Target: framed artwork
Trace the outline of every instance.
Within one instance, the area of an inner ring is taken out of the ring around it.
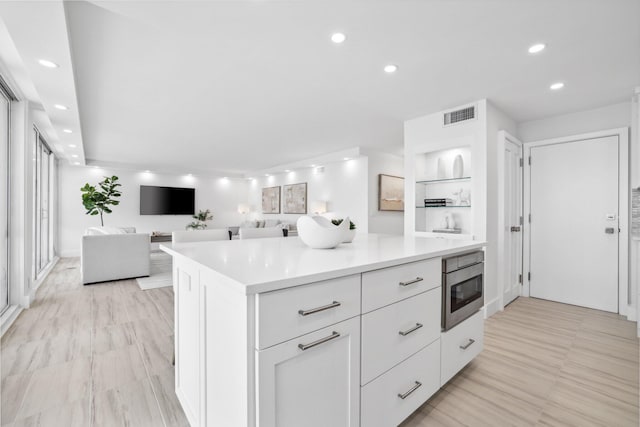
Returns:
[[[382,174],[379,174],[378,208],[379,211],[404,211],[404,178],[400,177]]]
[[[283,185],[283,214],[307,214],[307,183],[297,183],[299,184]]]
[[[265,214],[280,214],[280,185],[275,187],[262,188],[262,212]]]

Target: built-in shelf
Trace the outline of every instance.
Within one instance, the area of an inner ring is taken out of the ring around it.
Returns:
[[[462,177],[460,178],[447,178],[443,179],[427,180],[416,181],[417,184],[425,184],[425,185],[437,183],[453,182],[466,181],[471,179],[471,177]]]
[[[469,208],[472,206],[470,205],[456,205],[452,206],[416,206],[416,208],[430,208],[428,209],[435,208],[440,208],[438,209],[445,208]]]

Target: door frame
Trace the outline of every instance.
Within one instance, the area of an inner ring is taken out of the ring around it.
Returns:
[[[619,314],[626,316],[628,320],[636,321],[636,312],[629,297],[636,291],[629,288],[633,285],[629,282],[629,228],[630,206],[629,164],[630,160],[629,151],[629,127],[612,129],[524,143],[524,172],[524,211],[525,225],[523,237],[523,272],[530,273],[531,239],[529,221],[529,216],[531,212],[531,166],[528,160],[531,155],[531,148],[549,145],[576,142],[588,139],[594,139],[612,136],[617,136],[619,145],[619,176],[618,180],[619,186],[619,204],[618,209],[619,223],[618,292],[618,310]],[[523,273],[523,296],[530,296],[530,281]]]
[[[506,222],[504,213],[505,207],[505,199],[504,195],[505,185],[505,170],[504,153],[507,141],[519,146],[522,151],[522,159],[525,159],[525,151],[523,142],[504,130],[498,132],[497,156],[498,196],[497,225],[498,233],[497,251],[499,260],[505,260],[505,249],[504,245]],[[498,280],[499,304],[499,310],[504,310],[504,289],[506,281],[505,272],[498,266],[497,278]],[[524,191],[521,191],[521,198],[523,216],[524,218]],[[523,287],[524,289],[524,261],[521,264],[521,274],[523,274]],[[524,258],[524,235],[523,233],[522,246],[522,253]],[[524,175],[521,181],[524,186]],[[523,289],[521,295],[525,295]],[[525,228],[523,223],[522,230]],[[520,170],[523,173],[524,168]],[[528,297],[528,290],[526,295]]]

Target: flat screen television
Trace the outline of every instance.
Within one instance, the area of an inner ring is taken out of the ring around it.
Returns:
[[[191,188],[148,186],[140,185],[140,215],[193,215],[195,212],[195,189]]]

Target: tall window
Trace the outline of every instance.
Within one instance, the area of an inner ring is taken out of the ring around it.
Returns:
[[[0,314],[8,307],[9,301],[9,216],[9,170],[10,164],[9,160],[10,128],[10,123],[11,119],[10,112],[11,101],[13,97],[4,82],[0,76]]]
[[[54,156],[51,150],[37,128],[34,128],[36,145],[35,148],[35,166],[34,170],[35,174],[35,200],[34,206],[35,210],[34,245],[34,275],[37,279],[41,272],[46,268],[53,258],[52,219],[51,213],[52,209],[51,185],[53,181],[52,177],[54,169]]]

